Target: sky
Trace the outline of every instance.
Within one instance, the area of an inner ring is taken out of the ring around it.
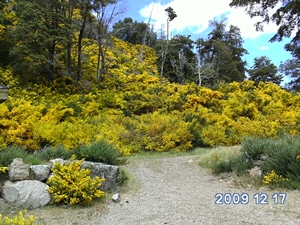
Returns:
[[[266,56],[277,66],[279,66],[280,62],[291,58],[291,53],[284,51],[284,45],[290,41],[289,39],[285,39],[281,42],[270,43],[269,40],[276,32],[278,27],[272,23],[265,25],[263,33],[256,31],[254,24],[261,18],[250,18],[243,8],[232,8],[229,6],[230,0],[159,0],[125,0],[127,11],[123,14],[121,19],[126,17],[130,17],[139,22],[144,22],[148,23],[149,18],[152,10],[151,23],[156,29],[166,28],[167,16],[164,10],[168,7],[172,7],[177,14],[177,18],[170,22],[170,31],[172,36],[177,34],[186,35],[191,35],[191,39],[195,40],[201,37],[206,38],[209,31],[208,28],[208,22],[215,18],[219,18],[224,14],[229,19],[227,20],[228,26],[233,25],[240,28],[242,37],[244,40],[244,48],[250,53],[242,58],[247,61],[248,67],[252,67],[255,57]]]

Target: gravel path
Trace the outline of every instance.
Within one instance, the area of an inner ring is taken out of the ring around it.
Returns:
[[[124,193],[121,192],[121,203],[114,203],[109,199],[104,203],[97,203],[90,207],[74,207],[68,208],[51,206],[30,211],[29,213],[37,216],[40,221],[53,225],[65,225],[72,224],[83,225],[87,224],[92,225],[163,225],[216,224],[251,224],[255,225],[262,224],[270,224],[275,225],[280,224],[289,225],[300,224],[300,196],[299,191],[288,191],[284,204],[274,204],[273,194],[280,192],[276,191],[255,190],[236,188],[232,179],[228,178],[224,180],[212,175],[206,170],[197,165],[200,156],[176,156],[178,157],[153,159],[131,159],[129,164],[123,168],[131,174],[136,182],[131,183],[132,188]],[[237,193],[236,197],[240,196],[244,193],[249,195],[249,204],[215,204],[217,192],[223,194],[228,193],[232,194]],[[253,197],[257,193],[259,194],[264,193],[268,194],[268,204],[256,204]],[[282,198],[278,198],[279,203]]]

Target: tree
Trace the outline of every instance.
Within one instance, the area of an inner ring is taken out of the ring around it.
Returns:
[[[185,84],[187,80],[195,81],[195,77],[196,59],[194,51],[193,53],[194,45],[194,41],[190,39],[190,36],[179,35],[175,35],[172,39],[168,40],[161,40],[157,43],[164,43],[168,46],[167,50],[164,55],[158,58],[158,66],[163,65],[165,66],[159,69],[163,70],[164,77],[166,77],[169,81],[178,83]],[[161,44],[156,48],[161,49]],[[162,60],[165,60],[163,64]]]
[[[14,6],[15,5],[15,1],[11,0],[12,1],[0,0],[0,65],[4,66],[8,65],[11,59],[10,59],[9,54],[9,50],[13,47],[13,43],[11,39],[8,35],[8,31],[13,25],[17,18],[16,17],[15,13],[11,10]]]
[[[231,7],[243,7],[247,11],[251,18],[256,16],[262,17],[262,21],[256,23],[256,30],[263,30],[263,24],[267,24],[272,21],[275,22],[278,27],[277,33],[270,39],[270,42],[281,41],[284,37],[288,38],[295,34],[292,38],[291,42],[285,46],[285,50],[292,51],[292,53],[296,53],[298,58],[300,57],[300,7],[299,0],[232,0],[230,4]],[[274,7],[276,9],[274,12]]]
[[[97,76],[98,81],[102,81],[103,75],[107,73],[106,52],[109,45],[110,47],[112,42],[109,30],[115,19],[121,14],[125,12],[126,8],[122,3],[122,0],[109,0],[104,3],[103,1],[95,10],[96,18],[96,24],[93,30],[98,46],[97,67],[97,73],[96,78]]]
[[[300,59],[296,58],[292,58],[294,59],[289,59],[284,62],[281,62],[280,66],[279,67],[279,71],[283,74],[291,79],[291,81],[287,84],[288,88],[289,89],[297,91],[300,91]]]
[[[257,84],[260,82],[267,82],[265,83],[272,82],[278,85],[282,82],[283,76],[281,75],[277,75],[278,71],[277,67],[273,64],[269,58],[265,56],[261,56],[263,57],[256,57],[254,60],[254,65],[248,70],[249,76],[249,80],[253,80]]]
[[[133,19],[128,17],[123,20],[124,21],[120,20],[118,22],[113,25],[112,35],[124,41],[134,44],[141,44],[141,45],[145,42],[146,46],[154,47],[156,42],[157,36],[146,23],[142,22],[133,21]],[[146,38],[146,40],[143,39]]]
[[[160,84],[162,84],[162,81],[164,69],[164,64],[166,60],[166,56],[168,51],[169,37],[169,25],[170,21],[174,20],[177,16],[177,15],[172,7],[169,7],[165,9],[165,13],[166,12],[168,17],[167,18],[167,32],[166,41],[162,40],[158,46],[160,46],[159,56],[161,60],[160,61]]]
[[[221,21],[213,20],[209,22],[210,27],[211,31],[208,35],[207,39],[200,38],[196,41],[196,45],[198,61],[198,82],[196,83],[207,85],[213,85],[222,81],[227,82],[237,81],[239,82],[244,80],[245,76],[245,68],[246,62],[241,59],[243,55],[247,54],[247,50],[243,48],[243,40],[240,33],[240,29],[235,26],[229,26],[228,32],[226,29],[226,18],[222,18]]]
[[[67,26],[63,26],[66,24],[66,19],[61,10],[62,6],[62,2],[58,0],[40,1],[36,0],[32,1],[24,0],[19,0],[17,4],[13,10],[18,18],[16,25],[10,29],[9,34],[15,45],[10,50],[10,54],[12,57],[12,64],[15,71],[21,75],[24,74],[32,74],[45,75],[48,80],[54,80],[54,70],[58,65],[58,58],[57,45],[64,45],[66,42],[66,34],[70,31]]]

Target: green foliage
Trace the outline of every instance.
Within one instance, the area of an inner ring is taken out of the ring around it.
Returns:
[[[22,211],[20,211],[19,214],[11,218],[10,218],[7,216],[3,217],[0,213],[0,225],[37,225],[36,221],[36,217],[32,215],[28,216],[30,217],[25,216],[26,210]]]
[[[25,150],[24,148],[14,146],[16,147],[6,147],[0,150],[0,165],[7,166],[9,166],[14,159],[17,158],[22,158],[25,163],[34,164],[34,165],[39,164],[42,162],[44,162],[43,158],[36,155],[34,155]]]
[[[242,144],[240,163],[246,165],[246,164],[251,165],[254,160],[260,160],[262,155],[265,157],[260,166],[265,174],[264,178],[262,182],[267,185],[271,185],[273,188],[278,186],[282,187],[295,189],[299,188],[300,180],[300,171],[299,167],[300,151],[300,141],[299,136],[292,136],[284,134],[279,138],[274,139],[262,138],[247,138]],[[249,169],[249,167],[245,167],[244,170]]]
[[[89,145],[83,146],[75,151],[75,154],[79,156],[77,157],[83,158],[87,161],[97,162],[108,163],[106,164],[117,165],[124,164],[126,163],[126,159],[113,145],[108,143],[108,142],[103,139],[102,139],[99,141],[94,142]]]
[[[117,178],[117,182],[119,185],[123,185],[125,182],[129,180],[129,177],[126,172],[122,169],[120,169],[120,172]]]
[[[211,31],[208,35],[207,39],[199,38],[196,42],[198,58],[198,81],[199,85],[204,85],[212,87],[222,82],[227,82],[225,83],[236,81],[240,82],[244,80],[246,68],[245,67],[246,63],[242,59],[243,55],[247,54],[247,50],[243,48],[243,41],[240,30],[238,27],[231,25],[229,26],[229,30],[224,29],[227,27],[226,18],[222,18],[220,21],[214,20],[210,21],[209,24]]]
[[[232,0],[230,4],[231,7],[240,7],[245,8],[248,14],[252,17],[261,17],[262,20],[255,24],[257,30],[263,30],[263,24],[269,24],[270,21],[274,22],[278,27],[277,33],[270,39],[271,42],[280,41],[284,38],[288,38],[295,34],[290,43],[285,46],[286,49],[290,51],[295,55],[300,56],[299,45],[299,37],[298,33],[292,31],[297,31],[299,22],[299,14],[300,10],[298,1],[284,1],[272,0],[260,1],[252,0],[248,1],[240,0]],[[280,7],[278,7],[278,3],[280,3]],[[276,8],[276,10],[273,9]]]
[[[240,154],[239,153],[239,149],[236,145],[235,147],[218,147],[210,150],[206,152],[208,153],[203,154],[200,161],[199,160],[199,165],[208,168],[215,174],[219,174],[225,172],[231,172],[234,170],[238,171],[236,170],[239,169],[235,167]]]
[[[283,79],[283,76],[277,74],[278,70],[277,68],[271,61],[268,57],[264,56],[260,57],[256,57],[254,60],[254,64],[248,72],[249,74],[249,79],[255,81],[256,85],[257,84],[260,82],[264,82],[269,83],[267,82],[272,82],[275,84],[280,85]]]
[[[272,147],[270,147],[275,145],[271,144],[275,141],[272,139],[260,138],[256,137],[252,137],[250,138],[246,138],[242,143],[242,150],[243,156],[249,158],[247,159],[255,160],[259,160],[261,155],[265,153],[269,150],[268,149],[272,150]]]
[[[86,204],[90,203],[94,199],[102,197],[105,193],[99,189],[99,188],[104,180],[96,176],[93,180],[90,176],[91,172],[89,169],[82,169],[81,167],[84,160],[78,161],[74,161],[74,158],[72,157],[70,162],[66,163],[63,165],[59,163],[55,163],[52,169],[54,175],[49,178],[47,182],[49,186],[48,192],[52,195],[55,203],[70,204],[70,205],[79,204]]]

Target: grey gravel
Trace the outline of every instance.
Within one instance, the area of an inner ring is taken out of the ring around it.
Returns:
[[[136,182],[131,184],[133,188],[123,193],[120,191],[121,199],[121,203],[114,203],[110,198],[104,203],[100,203],[87,208],[81,207],[69,208],[65,209],[57,207],[41,209],[29,212],[39,217],[42,222],[53,225],[67,224],[116,225],[162,225],[217,224],[251,224],[255,225],[264,224],[280,225],[279,224],[289,225],[300,224],[300,198],[299,191],[291,191],[285,192],[287,196],[284,204],[275,204],[272,195],[281,191],[269,190],[265,188],[258,190],[252,188],[244,189],[236,187],[232,178],[228,177],[223,179],[212,175],[209,171],[197,165],[200,156],[180,156],[171,158],[131,159],[130,163],[122,168],[131,174]],[[215,204],[217,192],[223,194],[228,193],[232,194],[236,193],[241,194],[246,192],[249,196],[249,204]],[[253,196],[257,193],[264,193],[268,194],[268,204],[260,205],[255,203]],[[139,189],[136,188],[136,183],[139,183]]]

